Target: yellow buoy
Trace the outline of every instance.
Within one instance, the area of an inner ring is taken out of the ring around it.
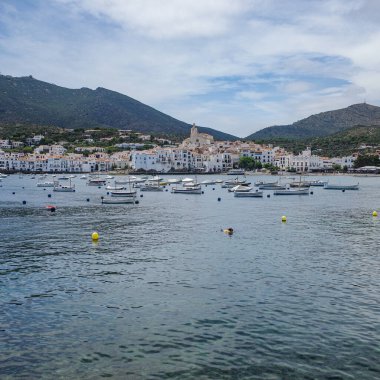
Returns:
[[[92,240],[97,241],[99,238],[99,234],[97,232],[93,232],[91,236],[92,238]]]
[[[377,211],[373,211],[372,215],[374,216],[372,217],[377,217],[378,215]]]
[[[281,222],[286,222],[287,221],[287,217],[286,216],[282,216],[281,220],[283,221]]]

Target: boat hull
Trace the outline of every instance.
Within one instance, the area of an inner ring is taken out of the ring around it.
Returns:
[[[261,191],[257,191],[255,192],[236,192],[234,193],[234,197],[241,198],[256,198],[263,197],[263,192]]]
[[[280,190],[276,190],[274,191],[274,195],[309,195],[309,189],[307,188],[305,189],[300,189],[296,190],[290,189]]]
[[[135,198],[119,198],[115,199],[102,199],[102,204],[132,204],[136,203]]]
[[[324,189],[329,190],[359,190],[359,184],[353,185],[328,185],[328,184],[324,186]]]

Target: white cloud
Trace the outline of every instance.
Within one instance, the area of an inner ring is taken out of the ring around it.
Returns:
[[[22,4],[6,0],[0,6],[0,55],[2,73],[14,75],[32,75],[39,79],[74,88],[86,86],[92,88],[100,86],[121,92],[182,120],[244,136],[269,125],[290,123],[314,113],[343,107],[362,101],[380,105],[380,27],[376,18],[380,8],[377,2],[360,0],[293,0],[205,0],[201,2],[192,0],[167,0],[159,2],[154,0],[56,0],[52,2],[36,0],[24,10]]]

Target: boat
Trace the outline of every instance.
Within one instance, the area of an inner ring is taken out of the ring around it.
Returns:
[[[269,185],[277,185],[278,183],[278,181],[271,182],[265,181],[257,181],[253,184],[256,186]]]
[[[102,198],[101,203],[104,204],[134,204],[138,202],[139,201],[136,201],[134,197],[128,198],[129,197],[125,197],[123,198]]]
[[[289,189],[280,190],[276,190],[274,191],[274,195],[309,195],[309,188],[305,188],[291,189],[287,188]]]
[[[256,190],[255,192],[250,191],[248,192],[234,192],[234,197],[244,198],[249,197],[263,197],[263,191]]]
[[[105,179],[97,178],[89,178],[88,183],[87,181],[87,185],[92,186],[102,186],[106,184],[106,180]]]
[[[35,185],[38,187],[54,187],[55,183],[53,182],[47,181],[45,182],[40,182]]]
[[[107,185],[105,189],[108,190],[125,190],[125,187],[121,186],[118,186],[114,185],[116,186]]]
[[[135,197],[136,195],[136,191],[116,190],[118,191],[111,191],[110,193],[112,197]]]
[[[71,185],[71,179],[69,185],[63,185],[58,182],[55,182],[54,185],[53,191],[58,192],[75,192],[75,185]]]
[[[252,188],[248,186],[238,185],[228,189],[229,192],[249,192],[253,189]]]
[[[173,179],[168,179],[167,182],[169,184],[177,184],[181,183],[181,180],[180,179],[172,178]]]
[[[229,181],[225,181],[222,185],[221,187],[224,188],[230,188],[238,185],[249,186],[250,184],[250,182],[248,182],[245,180],[239,180],[238,177],[233,180]]]
[[[87,179],[87,176],[85,175],[83,175],[79,178],[82,179]]]
[[[200,186],[200,184],[196,182],[186,182],[181,185],[184,187],[189,187]]]
[[[230,169],[227,173],[227,175],[245,175],[245,171],[242,169]]]
[[[216,181],[212,180],[205,180],[200,183],[202,185],[215,185],[216,183]]]
[[[108,175],[104,178],[108,180],[110,179],[114,179],[114,177],[110,175]]]
[[[182,183],[190,183],[194,182],[194,179],[190,178],[184,178],[183,180],[182,178]]]
[[[128,184],[143,183],[147,180],[145,179],[133,176],[129,176],[129,177],[125,179],[121,178],[122,179],[115,180],[115,184]]]
[[[68,176],[62,176],[58,177],[58,180],[68,180],[71,178]]]
[[[326,183],[327,185],[328,183],[328,181],[317,180],[314,180],[310,181],[310,186],[315,187],[324,187]]]
[[[141,191],[158,192],[164,191],[163,190],[163,188],[161,186],[153,184],[146,184],[144,185],[140,187],[139,186],[140,190]]]
[[[359,183],[354,185],[338,185],[328,184],[328,183],[324,185],[324,189],[331,190],[358,190],[359,188]]]
[[[262,184],[264,185],[259,185],[258,188],[260,190],[285,190],[286,188],[286,186],[285,185],[271,184]]]
[[[202,194],[202,190],[200,186],[198,185],[194,185],[196,186],[180,187],[174,187],[170,190],[173,194],[177,193],[182,194]]]
[[[289,186],[293,188],[306,188],[311,186],[311,183],[308,181],[301,181],[299,182],[293,182],[289,183]]]

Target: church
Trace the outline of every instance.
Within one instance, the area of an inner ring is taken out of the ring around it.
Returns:
[[[195,124],[193,124],[189,138],[184,140],[182,144],[183,147],[194,148],[203,147],[211,145],[214,143],[214,139],[211,135],[204,133],[199,133],[197,128]]]

